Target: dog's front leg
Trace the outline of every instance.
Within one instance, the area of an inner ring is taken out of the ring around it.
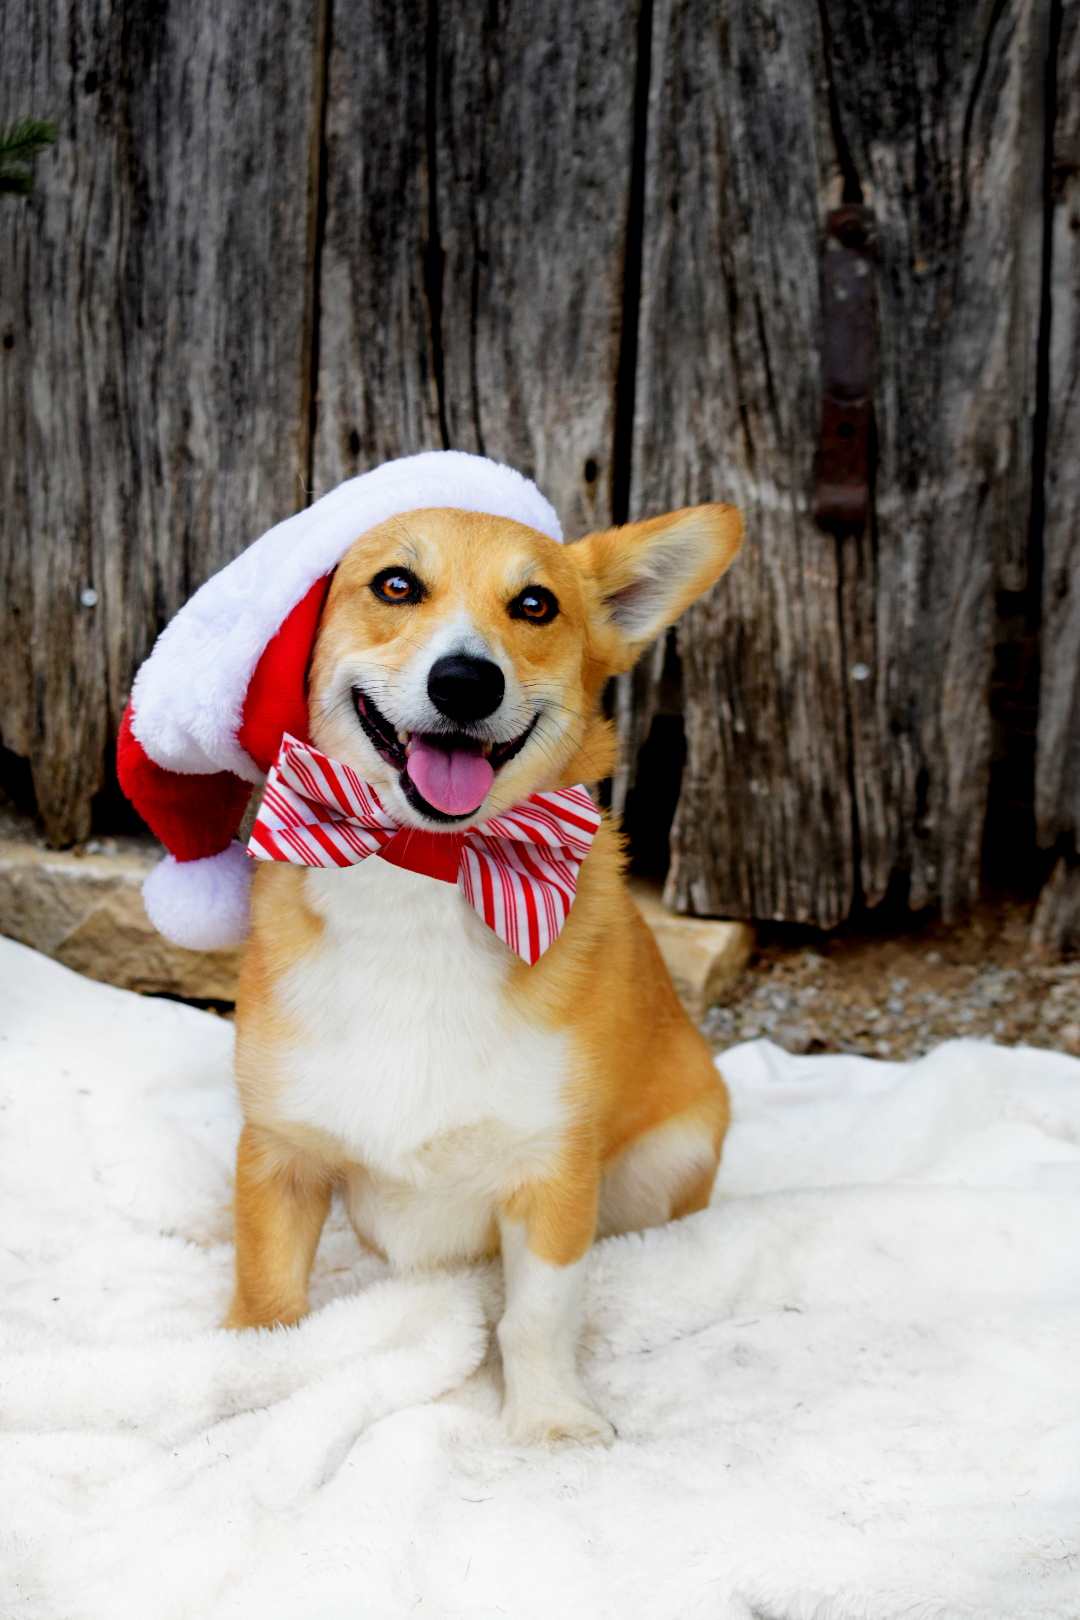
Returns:
[[[225,1326],[239,1328],[292,1324],[306,1314],[309,1275],[331,1199],[331,1182],[323,1169],[271,1134],[245,1123],[238,1146],[234,1202],[236,1237],[236,1290]]]
[[[533,1187],[516,1195],[499,1219],[507,1305],[497,1331],[504,1371],[504,1415],[512,1437],[520,1443],[556,1446],[602,1442],[609,1445],[616,1435],[613,1426],[594,1409],[577,1373],[576,1361],[585,1257],[595,1229],[598,1188],[578,1178],[569,1187],[565,1181]]]

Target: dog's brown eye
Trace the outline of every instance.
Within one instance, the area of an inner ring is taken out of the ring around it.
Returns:
[[[545,588],[529,586],[510,603],[509,611],[511,618],[528,620],[535,623],[543,623],[551,620],[558,614],[559,606],[556,597]]]
[[[425,594],[423,586],[409,570],[401,569],[388,569],[378,573],[371,582],[371,588],[375,595],[384,601],[396,604],[409,604],[419,602]]]

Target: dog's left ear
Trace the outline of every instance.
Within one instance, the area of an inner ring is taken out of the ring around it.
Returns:
[[[679,510],[664,516],[589,535],[571,546],[596,584],[610,634],[610,651],[605,647],[612,674],[631,667],[644,647],[671,623],[726,570],[740,548],[744,523],[738,510],[730,505],[712,504]]]

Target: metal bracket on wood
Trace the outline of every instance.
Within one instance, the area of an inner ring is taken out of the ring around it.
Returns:
[[[837,529],[866,524],[870,506],[870,443],[872,420],[873,308],[873,213],[867,206],[848,204],[827,212],[822,274],[823,311],[821,360],[822,380],[822,412],[814,514],[824,528]]]

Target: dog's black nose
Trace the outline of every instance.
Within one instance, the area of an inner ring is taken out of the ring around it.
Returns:
[[[438,659],[431,668],[428,679],[428,694],[435,707],[446,717],[462,724],[485,718],[497,709],[504,695],[505,681],[500,667],[490,660],[454,655]]]

